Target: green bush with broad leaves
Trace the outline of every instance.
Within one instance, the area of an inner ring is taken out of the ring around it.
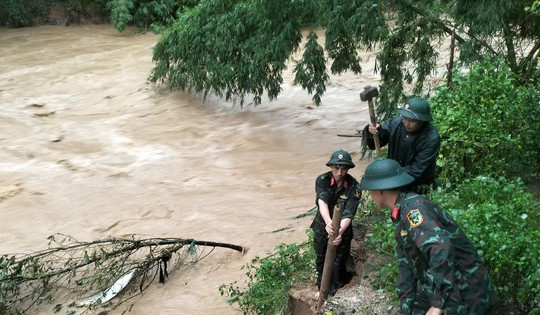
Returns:
[[[188,2],[190,7],[191,6],[195,5],[195,1],[162,0],[159,1],[152,0],[154,1],[138,1],[136,9],[134,13],[134,23],[138,28],[143,30],[152,29],[155,33],[159,33],[174,22],[177,17],[177,13],[182,8],[184,3]]]
[[[389,214],[386,210],[380,210],[369,196],[369,192],[365,191],[361,197],[358,210],[354,219],[357,222],[361,222],[370,227],[364,239],[365,244],[376,253],[377,259],[369,260],[370,268],[379,272],[371,277],[366,277],[372,286],[376,289],[393,293],[398,272],[395,264],[393,261],[395,251],[394,226]]]
[[[540,205],[528,191],[522,181],[518,179],[511,180],[503,178],[494,179],[490,177],[480,176],[472,179],[464,181],[451,195],[441,190],[432,192],[432,200],[452,215],[476,247],[485,263],[495,286],[496,292],[505,305],[511,305],[513,309],[521,314],[527,314],[531,312],[540,313],[540,213],[538,209]]]
[[[315,272],[315,255],[312,244],[312,235],[310,235],[309,240],[299,245],[295,244],[282,244],[276,247],[275,252],[266,258],[255,257],[250,264],[243,266],[243,269],[247,269],[246,275],[248,279],[247,288],[243,289],[238,286],[236,281],[228,285],[222,284],[219,289],[222,296],[228,296],[228,304],[237,304],[244,313],[267,314],[276,314],[285,313],[288,303],[288,293],[293,283],[308,281]]]
[[[394,236],[394,231],[395,225],[391,220],[388,213],[384,212],[384,219],[381,215],[377,215],[378,220],[376,220],[372,226],[372,231],[366,234],[365,242],[372,251],[376,253],[379,259],[370,262],[372,265],[372,269],[379,270],[377,274],[369,279],[371,285],[376,289],[381,289],[388,292],[394,292],[398,274],[398,271],[395,256],[395,252],[396,242]]]
[[[442,139],[438,162],[440,189],[431,192],[430,198],[454,217],[482,255],[504,308],[497,313],[540,314],[540,214],[537,201],[526,190],[520,178],[528,180],[538,176],[540,165],[540,142],[537,137],[540,130],[540,87],[538,82],[520,83],[505,62],[487,60],[474,65],[467,74],[456,75],[453,87],[441,87],[431,101],[434,123],[440,131]],[[388,218],[376,220],[366,238],[366,243],[379,255],[384,258],[377,262],[379,274],[371,283],[377,288],[393,291],[398,271],[394,251],[394,226]]]
[[[538,174],[540,167],[540,142],[537,135],[540,130],[540,84],[519,85],[514,74],[505,63],[491,60],[477,64],[465,75],[456,76],[454,87],[442,87],[430,101],[435,124],[439,129],[442,138],[440,152],[437,163],[440,170],[439,181],[446,186],[457,183],[466,178],[482,175],[497,177],[502,176],[509,178],[520,177],[525,178]]]

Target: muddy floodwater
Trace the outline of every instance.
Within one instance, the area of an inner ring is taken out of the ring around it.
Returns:
[[[248,102],[244,107],[212,97],[203,102],[201,95],[159,89],[146,80],[152,68],[152,49],[160,35],[138,34],[132,29],[119,34],[109,25],[71,27],[51,26],[0,30],[0,254],[27,253],[47,247],[47,237],[54,233],[64,233],[82,241],[133,234],[151,237],[177,237],[238,244],[249,249],[244,255],[227,249],[218,249],[194,266],[171,275],[164,285],[156,282],[141,296],[135,299],[131,314],[240,314],[219,295],[220,284],[246,280],[240,267],[256,256],[264,256],[278,244],[304,241],[312,218],[291,219],[314,207],[314,177],[328,169],[325,164],[333,150],[342,149],[352,152],[357,167],[349,172],[359,179],[367,163],[359,160],[360,138],[337,137],[340,133],[350,134],[364,126],[368,119],[367,104],[359,100],[359,94],[365,85],[378,83],[373,71],[373,57],[364,54],[363,76],[348,74],[332,77],[320,107],[313,106],[310,95],[294,84],[291,72],[286,72],[282,92],[273,103],[265,99],[257,108]]]

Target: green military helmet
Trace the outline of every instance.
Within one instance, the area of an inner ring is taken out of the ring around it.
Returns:
[[[348,168],[353,168],[356,166],[355,165],[352,161],[351,155],[347,152],[343,150],[337,150],[339,151],[335,151],[331,156],[330,159],[326,164],[326,166],[337,165],[344,165],[350,167]]]
[[[373,162],[368,165],[360,184],[360,189],[367,190],[390,190],[408,185],[414,181],[414,178],[410,175],[406,173],[396,160],[388,159],[382,159]]]
[[[411,119],[421,121],[432,121],[432,117],[430,109],[430,105],[428,101],[422,98],[410,98],[402,108],[397,109],[397,112],[402,116]]]

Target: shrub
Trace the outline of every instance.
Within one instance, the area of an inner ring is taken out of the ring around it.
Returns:
[[[540,89],[538,85],[519,86],[513,73],[503,62],[487,61],[473,67],[467,75],[457,76],[454,88],[442,87],[431,100],[434,122],[441,134],[442,139],[439,157],[437,163],[441,171],[439,179],[445,185],[457,184],[464,179],[481,175],[512,178],[519,176],[527,177],[538,173],[540,165],[540,143],[537,139],[537,135],[540,130]]]
[[[112,23],[119,32],[123,31],[127,25],[133,22],[139,29],[144,30],[151,29],[157,33],[169,26],[175,21],[179,13],[194,7],[200,1],[196,0],[162,0],[158,1],[154,0],[110,0],[107,4],[110,14],[110,19]]]
[[[219,289],[220,293],[228,296],[228,303],[233,304],[237,304],[244,313],[269,314],[279,314],[284,312],[288,304],[288,292],[294,282],[299,281],[305,281],[311,277],[315,272],[314,262],[315,256],[312,244],[312,236],[309,240],[299,245],[295,244],[282,244],[276,247],[275,252],[266,258],[255,257],[249,265],[245,265],[242,269],[247,269],[246,275],[249,281],[245,290],[243,290],[238,286],[236,281],[228,285],[222,284]]]
[[[0,21],[3,21],[1,26],[20,27],[31,26],[34,18],[47,12],[45,8],[49,6],[49,0],[41,0],[37,1],[33,0],[2,0],[0,3]]]
[[[395,227],[388,215],[384,215],[386,219],[380,218],[374,223],[372,232],[366,234],[365,242],[371,250],[378,254],[378,258],[370,263],[372,264],[371,268],[379,272],[373,277],[369,278],[370,284],[376,289],[380,289],[389,292],[394,292],[398,274],[397,261],[397,257],[395,253],[396,242],[394,236],[394,229]],[[393,297],[397,299],[397,295]]]
[[[178,4],[180,1],[172,0],[150,1],[138,1],[134,16],[134,21],[138,28],[145,30],[151,28],[157,33],[164,27],[171,25],[177,17]]]
[[[111,0],[15,0],[0,0],[0,26],[19,27],[31,26],[37,24],[57,24],[61,22],[64,24],[76,23],[80,21],[82,17],[92,16],[97,17],[103,17],[107,16],[106,3]],[[61,18],[57,13],[51,14],[53,8],[56,13],[57,9],[61,9]]]
[[[395,226],[392,222],[390,218],[386,218],[386,220],[382,219],[380,221],[373,223],[373,232],[366,234],[366,239],[365,241],[368,246],[377,253],[385,255],[395,256],[395,248],[396,244],[394,236],[394,228]]]
[[[466,181],[451,194],[440,190],[432,192],[432,199],[442,208],[451,213],[481,254],[494,283],[499,298],[503,301],[503,305],[511,305],[515,311],[524,314],[531,312],[540,312],[540,241],[540,213],[538,209],[538,203],[519,179],[513,180],[502,178],[496,180],[489,177],[480,176]]]
[[[112,24],[113,24],[117,31],[122,32],[126,27],[133,19],[131,12],[131,10],[134,6],[133,1],[129,0],[113,0],[107,3],[107,8],[110,12],[110,19]]]
[[[361,197],[358,210],[354,219],[370,227],[364,238],[364,243],[373,251],[377,254],[377,259],[369,260],[370,268],[374,270],[378,270],[378,273],[372,277],[365,277],[375,289],[381,290],[393,293],[397,277],[397,268],[395,262],[395,250],[394,227],[387,210],[379,210],[375,203],[369,197],[369,192],[364,192]]]

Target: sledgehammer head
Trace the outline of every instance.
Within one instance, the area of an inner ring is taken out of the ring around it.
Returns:
[[[372,100],[373,98],[378,96],[378,91],[377,87],[373,86],[366,86],[365,88],[364,86],[364,91],[360,93],[360,97],[361,101],[365,101]]]

